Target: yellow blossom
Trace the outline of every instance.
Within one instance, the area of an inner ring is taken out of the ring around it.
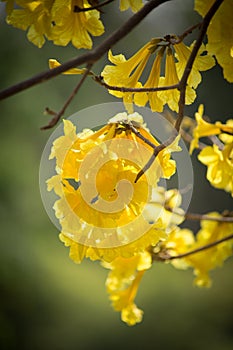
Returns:
[[[52,26],[51,21],[51,9],[55,0],[37,1],[33,1],[17,0],[17,4],[23,8],[15,9],[8,15],[7,19],[7,23],[13,25],[13,26],[23,30],[28,30],[27,36],[29,41],[41,48],[45,42],[45,38],[51,38],[51,30]]]
[[[47,181],[49,191],[53,189],[60,198],[54,204],[55,213],[62,228],[61,239],[66,245],[71,247],[70,255],[76,262],[80,262],[84,256],[93,260],[100,259],[107,261],[112,261],[118,256],[130,257],[149,246],[153,246],[160,240],[166,237],[165,228],[167,224],[164,220],[163,215],[157,215],[152,223],[148,221],[145,214],[146,206],[152,199],[152,192],[161,177],[168,178],[175,172],[176,166],[174,161],[170,159],[171,152],[180,150],[177,144],[178,139],[171,145],[159,153],[157,159],[143,176],[135,183],[136,176],[147,160],[151,155],[151,148],[135,135],[127,126],[127,120],[138,122],[137,127],[140,133],[157,146],[158,143],[145,127],[141,116],[136,113],[130,116],[125,113],[121,113],[110,120],[109,124],[95,132],[87,129],[77,135],[74,125],[69,121],[64,121],[64,129],[65,135],[54,141],[50,158],[56,158],[56,170],[57,174]]]
[[[204,107],[203,105],[200,105],[197,112],[195,114],[197,125],[193,131],[193,139],[190,145],[190,153],[192,154],[193,150],[198,147],[198,142],[200,138],[213,135],[219,135],[223,133],[225,138],[226,141],[227,139],[229,144],[231,139],[231,136],[229,135],[226,136],[224,133],[228,133],[233,135],[233,121],[229,120],[226,124],[224,124],[218,121],[214,124],[207,122],[203,119]]]
[[[171,256],[178,256],[184,253],[195,251],[195,250],[217,241],[233,233],[233,223],[212,221],[208,220],[201,220],[201,228],[195,237],[191,230],[176,228],[171,232],[166,241],[161,244],[160,250],[164,251]],[[214,269],[221,266],[225,260],[233,254],[233,239],[231,239],[199,252],[196,252],[185,257],[171,260],[172,265],[176,268],[182,269],[186,269],[190,267],[194,269],[194,273],[196,277],[194,281],[195,284],[200,287],[209,287],[211,284],[211,280],[209,276],[209,272]],[[213,212],[206,215],[217,218],[221,217],[220,213]]]
[[[203,55],[203,53],[206,53],[205,45],[203,43],[200,48],[193,64],[192,69],[188,78],[187,84],[191,87],[195,89],[196,89],[198,85],[199,85],[202,79],[201,76],[200,71],[205,71],[210,69],[215,65],[215,61],[213,57],[211,55],[207,54]],[[176,65],[177,74],[179,78],[180,80],[184,72],[186,65],[191,53],[195,42],[189,47],[187,46],[182,42],[179,43],[174,45],[174,48],[176,52],[176,56],[178,60],[177,64]]]
[[[224,146],[224,147],[221,151],[217,145],[208,146],[203,149],[198,156],[199,161],[204,164],[208,167],[207,172],[207,178],[213,187],[220,189],[224,189],[226,192],[230,192],[233,197],[233,143]]]
[[[125,56],[121,54],[119,55],[113,56],[111,51],[109,51],[108,59],[116,66],[107,65],[102,72],[101,75],[106,83],[111,86],[131,88],[137,88],[143,86],[139,80],[153,51],[156,47],[160,39],[153,39],[145,45],[134,55],[130,59],[126,60]],[[124,93],[119,91],[109,90],[109,93],[117,97],[123,97],[124,104],[132,104],[133,100],[133,93],[131,92]],[[142,105],[143,105],[148,101],[144,101]],[[143,95],[143,101],[146,97]]]
[[[73,7],[77,6],[81,8],[90,7],[90,5],[87,0],[71,0],[67,1],[63,0],[55,0],[52,10],[52,19],[55,24],[53,28],[52,37],[54,44],[58,45],[65,46],[70,42],[77,48],[81,48],[92,49],[92,40],[90,35],[94,36],[98,36],[102,35],[104,31],[104,27],[102,23],[99,19],[99,13],[97,10],[93,10],[84,12],[75,12]]]
[[[179,78],[177,72],[176,66],[171,48],[169,46],[167,49],[166,58],[165,73],[165,77],[160,77],[159,82],[159,86],[167,86],[174,85],[179,83]],[[180,95],[178,89],[173,89],[169,90],[161,91],[158,93],[158,97],[163,101],[163,104],[168,104],[171,110],[178,112],[178,103]],[[186,104],[190,104],[195,100],[196,94],[194,90],[189,86],[187,86],[186,89],[186,93],[185,102]]]
[[[207,35],[208,39],[207,48],[208,53],[215,56],[219,64],[223,69],[224,78],[230,82],[233,82],[233,58],[232,51],[233,35],[232,16],[233,0],[225,0],[220,6],[216,13],[211,21],[207,31]],[[195,9],[203,18],[215,1],[213,0],[208,0],[204,1],[200,0],[195,0]]]
[[[221,267],[224,261],[233,254],[233,240],[228,240],[204,251],[197,253],[191,255],[184,259],[194,268],[194,272],[196,276],[195,283],[197,286],[204,287],[209,287],[211,284],[211,280],[208,272],[218,267]],[[204,220],[201,223],[201,228],[197,234],[196,241],[192,247],[192,249],[196,249],[203,246],[216,241],[225,237],[233,233],[233,223],[220,222]],[[215,217],[221,217],[221,215],[215,212],[207,214],[210,216]]]
[[[7,23],[23,30],[28,30],[27,36],[30,41],[37,46],[41,48],[45,42],[45,39],[52,40],[57,45],[66,46],[71,41],[76,48],[85,48],[90,49],[92,46],[92,41],[90,35],[95,36],[103,35],[104,29],[103,25],[99,18],[99,12],[95,10],[84,12],[75,12],[75,5],[81,8],[90,7],[90,5],[87,0],[55,0],[35,1],[17,0],[16,2],[21,8],[12,10],[11,4],[9,2],[9,14],[7,18]]]
[[[86,70],[85,68],[77,69],[79,68],[73,68],[71,69],[70,69],[63,73],[64,74],[68,75],[71,74],[71,75],[76,74],[84,74]],[[49,59],[49,68],[52,69],[57,67],[61,65],[57,60],[53,59]]]
[[[123,11],[127,10],[130,6],[132,10],[134,12],[135,12],[139,11],[143,5],[143,1],[141,0],[120,0],[120,10]]]
[[[111,269],[111,270],[106,281],[106,286],[113,306],[116,311],[121,311],[121,316],[122,320],[131,326],[142,321],[143,314],[142,310],[138,309],[134,302],[141,279],[145,271],[151,267],[152,260],[150,254],[146,251],[145,251],[130,258],[125,258],[119,257],[109,264],[104,263],[104,267]]]

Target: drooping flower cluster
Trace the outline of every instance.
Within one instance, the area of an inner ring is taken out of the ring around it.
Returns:
[[[114,56],[110,50],[109,55],[109,59],[115,66],[107,65],[101,74],[107,84],[113,87],[138,88],[153,88],[177,85],[183,74],[192,49],[193,43],[189,48],[182,42],[178,42],[173,45],[174,52],[169,44],[165,45],[167,38],[155,38],[142,47],[137,53],[127,60],[123,54]],[[133,102],[139,106],[145,106],[148,101],[152,111],[162,112],[163,106],[167,104],[171,110],[178,111],[179,92],[176,88],[162,91],[148,92],[123,92],[109,89],[109,93],[117,97],[121,98],[129,109]],[[215,63],[213,58],[209,55],[202,55],[205,51],[204,43],[200,49],[189,77],[186,92],[186,104],[190,104],[195,100],[196,96],[195,90],[201,81],[201,76],[200,71],[204,71],[213,67]],[[143,72],[148,64],[151,57],[155,57],[148,77],[144,85],[140,80]],[[162,76],[162,67],[161,67],[163,55],[166,55],[165,72],[165,76]]]
[[[176,164],[171,158],[171,152],[180,150],[177,139],[168,147],[159,153],[157,158],[148,171],[135,182],[137,174],[151,155],[151,147],[130,130],[131,122],[145,138],[155,145],[159,144],[143,123],[142,117],[136,113],[128,116],[123,112],[110,119],[108,124],[97,131],[87,129],[80,133],[76,134],[76,127],[69,121],[64,120],[64,135],[54,141],[50,158],[56,158],[56,170],[57,174],[47,181],[49,192],[53,189],[59,198],[54,205],[55,214],[62,228],[60,238],[66,246],[70,246],[70,257],[76,262],[81,262],[85,257],[94,260],[101,260],[107,268],[111,269],[107,284],[107,288],[114,307],[122,312],[122,319],[129,324],[134,324],[140,320],[141,313],[134,304],[134,299],[139,282],[142,276],[142,271],[150,267],[151,257],[148,250],[159,242],[165,240],[173,228],[183,220],[183,211],[178,208],[182,202],[177,190],[166,191],[157,185],[160,178],[168,178],[173,175],[176,169]]]
[[[191,231],[186,229],[175,228],[166,241],[162,243],[162,249],[164,249],[172,256],[177,256],[177,255],[189,252],[222,239],[227,236],[233,234],[233,223],[212,221],[208,220],[201,220],[201,228],[195,237]],[[231,239],[202,251],[190,255],[181,259],[175,259],[170,262],[177,268],[185,269],[191,266],[194,270],[194,273],[196,277],[194,283],[200,287],[211,287],[211,281],[209,273],[212,270],[222,266],[224,261],[233,254],[233,239]],[[212,218],[223,218],[218,212],[212,212],[207,215]]]
[[[198,157],[199,161],[208,167],[207,174],[207,178],[213,187],[217,188],[222,189],[229,192],[233,195],[233,120],[231,119],[224,124],[220,122],[217,122],[214,124],[206,122],[203,118],[203,105],[201,105],[197,113],[195,114],[197,125],[193,132],[193,139],[190,146],[190,152],[192,153],[194,149],[198,147],[198,142],[200,138],[209,136],[218,135],[218,142],[213,144],[212,146],[207,146],[199,153]]]
[[[40,48],[44,45],[46,39],[53,41],[54,45],[66,46],[71,42],[74,47],[78,48],[92,49],[92,41],[91,36],[101,36],[104,32],[104,26],[100,19],[100,12],[95,9],[87,11],[79,11],[93,6],[90,0],[49,0],[41,1],[19,0],[2,0],[6,2],[6,9],[8,14],[7,23],[17,28],[27,31],[27,39]],[[142,0],[130,1],[132,0],[120,0],[120,10],[125,11],[130,7],[133,12],[137,12],[143,5]],[[16,8],[13,7],[15,3]]]

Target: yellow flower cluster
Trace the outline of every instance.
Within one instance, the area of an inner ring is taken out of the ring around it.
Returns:
[[[213,144],[213,146],[207,146],[199,153],[198,158],[200,162],[204,164],[208,167],[207,174],[207,178],[212,185],[216,188],[223,189],[233,195],[233,120],[231,119],[224,124],[220,122],[217,122],[214,124],[209,123],[202,119],[204,109],[202,104],[195,115],[197,124],[196,128],[193,131],[193,139],[190,146],[190,152],[192,153],[194,149],[198,147],[198,142],[200,138],[209,136],[218,135],[219,139],[218,144]]]
[[[7,23],[17,28],[27,31],[27,39],[40,48],[44,45],[46,39],[52,41],[56,45],[65,46],[71,42],[75,48],[79,48],[92,49],[92,41],[91,36],[101,36],[104,32],[104,26],[100,19],[100,14],[98,10],[78,11],[78,9],[85,9],[92,6],[90,1],[86,0],[47,0],[43,1],[17,0],[5,0],[7,13]],[[130,1],[132,0],[120,0],[120,10],[125,11],[130,7],[134,13],[144,6],[142,0]],[[15,3],[16,8],[13,7]]]
[[[174,174],[176,169],[176,164],[171,158],[171,152],[179,151],[178,138],[168,147],[160,152],[156,160],[144,175],[135,183],[135,179],[138,173],[152,153],[151,146],[147,144],[130,129],[131,122],[141,135],[155,145],[159,144],[146,127],[141,116],[137,113],[130,115],[120,113],[109,120],[109,123],[97,131],[86,129],[77,134],[75,126],[69,121],[64,120],[64,135],[55,140],[51,152],[50,159],[56,158],[56,170],[57,174],[47,181],[48,191],[54,190],[59,198],[54,205],[54,210],[62,229],[60,236],[65,245],[70,247],[70,258],[79,264],[84,258],[101,261],[105,267],[111,269],[107,282],[107,289],[110,295],[114,308],[122,313],[122,319],[130,325],[140,321],[143,313],[137,308],[134,302],[138,286],[144,271],[151,266],[151,256],[147,249],[155,247],[158,242],[166,240],[169,233],[184,219],[183,212],[179,207],[181,203],[181,197],[177,190],[166,191],[156,185],[160,178],[168,178]]]
[[[109,60],[115,65],[106,65],[101,75],[107,84],[114,87],[137,88],[154,88],[174,85],[178,84],[184,72],[187,62],[192,50],[193,44],[188,48],[182,41],[173,45],[174,52],[170,45],[164,45],[165,38],[155,38],[142,47],[137,53],[127,60],[123,54],[114,56],[110,50],[109,55]],[[116,97],[122,98],[128,109],[132,110],[132,102],[139,106],[145,106],[148,101],[152,111],[162,112],[165,103],[169,106],[171,110],[178,111],[179,92],[177,88],[163,91],[151,92],[123,92],[109,89],[109,92]],[[204,71],[213,67],[215,63],[213,58],[207,54],[203,55],[206,46],[202,45],[195,61],[190,75],[188,81],[186,92],[186,104],[191,104],[195,99],[196,95],[195,90],[201,81],[201,76],[200,71]],[[148,78],[144,84],[140,81],[142,74],[149,63],[149,58],[155,56]],[[166,55],[165,72],[165,76],[161,76],[162,67],[161,69],[162,59],[164,54]]]
[[[233,233],[233,223],[221,222],[205,220],[201,220],[201,228],[195,237],[190,230],[177,228],[170,234],[166,242],[162,243],[162,247],[172,256],[176,256],[199,248],[217,241]],[[225,260],[233,254],[233,239],[230,239],[215,246],[180,259],[171,260],[174,267],[184,269],[190,267],[192,267],[196,276],[194,283],[200,287],[209,287],[211,284],[211,280],[209,276],[209,272],[214,269],[221,266]],[[215,218],[221,218],[222,216],[216,212],[208,213],[208,216]]]

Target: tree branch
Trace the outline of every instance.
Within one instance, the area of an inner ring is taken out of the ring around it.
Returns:
[[[168,256],[164,259],[161,260],[172,260],[177,259],[184,258],[191,255],[198,253],[211,248],[226,241],[233,239],[233,234],[231,234],[223,238],[200,247],[196,249],[194,249],[185,253],[177,255],[178,256]]]
[[[115,31],[98,46],[91,51],[68,61],[57,67],[51,70],[46,71],[36,75],[26,80],[0,91],[0,100],[4,99],[29,88],[36,85],[49,80],[72,68],[79,66],[86,63],[90,63],[93,64],[97,61],[115,44],[123,38],[137,26],[150,12],[160,5],[171,0],[151,0],[144,5],[141,10],[140,10],[129,18],[120,28]]]
[[[60,111],[56,114],[55,112],[54,115],[54,116],[48,124],[40,128],[43,130],[49,129],[56,125],[64,113],[66,109],[69,105],[73,99],[84,82],[90,71],[92,67],[92,64],[88,64],[84,73],[81,79],[75,88],[70,95]]]
[[[189,58],[186,65],[185,69],[179,84],[180,96],[178,104],[179,106],[178,117],[175,124],[175,128],[178,132],[184,116],[185,97],[186,93],[186,91],[187,81],[191,72],[193,64],[197,55],[206,33],[210,22],[216,12],[224,0],[216,0],[203,19],[200,29],[200,32],[198,37],[195,43]]]

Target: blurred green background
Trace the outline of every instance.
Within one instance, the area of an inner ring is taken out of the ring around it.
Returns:
[[[0,183],[0,215],[1,219],[0,254],[0,304],[0,349],[46,350],[51,349],[81,350],[100,349],[140,349],[145,348],[191,350],[233,350],[233,280],[232,275],[233,259],[229,259],[222,269],[217,270],[212,274],[214,281],[212,289],[202,290],[192,286],[193,277],[191,271],[178,271],[167,265],[157,264],[145,275],[136,302],[145,311],[143,323],[131,328],[120,322],[120,315],[112,310],[104,286],[107,271],[100,267],[98,263],[85,262],[76,266],[68,257],[68,250],[59,242],[57,230],[49,220],[41,202],[38,180],[40,158],[46,142],[52,131],[40,131],[40,127],[48,122],[48,117],[43,114],[45,107],[59,110],[75,85],[78,78],[74,76],[62,76],[48,82],[20,93],[1,102],[0,153],[1,160]],[[56,47],[48,43],[40,50],[26,40],[25,33],[6,25],[4,18],[4,4],[0,6],[0,40],[1,44],[0,67],[0,89],[4,88],[47,69],[49,58],[56,58],[63,61],[82,53],[70,46],[65,48]],[[193,1],[174,0],[162,6],[132,33],[113,48],[113,52],[131,54],[152,37],[172,33],[180,33],[199,20],[199,16],[192,13]],[[200,103],[205,102],[206,112],[214,120],[224,120],[232,116],[232,87],[222,77],[221,68],[215,68],[210,72],[203,73],[203,84],[198,88],[199,96],[195,104],[186,109],[187,113],[192,115]],[[221,210],[232,207],[232,202],[229,194],[213,189],[204,178],[206,169],[193,158],[195,189],[190,209],[194,212],[207,212],[213,210]],[[67,111],[66,116],[88,106],[117,100],[89,78]],[[106,13],[102,16],[108,32],[118,27],[131,13],[117,14],[118,0],[115,5],[109,5],[110,16]],[[98,74],[107,61],[105,57],[94,69]],[[101,41],[98,37],[96,44]]]

